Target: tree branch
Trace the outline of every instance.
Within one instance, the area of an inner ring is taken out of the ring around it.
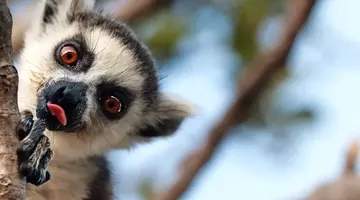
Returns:
[[[358,140],[354,140],[356,141],[352,141],[347,152],[346,161],[343,173],[343,175],[352,174],[352,175],[356,174],[355,170],[355,166],[357,161],[358,151],[359,151],[358,146]]]
[[[7,7],[6,0],[0,0],[0,199],[17,200],[25,200],[25,189],[26,183],[24,179],[20,178],[18,171],[18,164],[16,150],[17,139],[15,136],[15,131],[16,125],[19,120],[19,113],[17,101],[18,77],[17,70],[13,67],[12,56],[12,46],[11,42],[12,26],[12,17],[9,8]]]
[[[122,20],[127,22],[131,22],[142,17],[143,16],[156,9],[170,4],[173,0],[137,0],[135,1],[131,0],[127,0],[127,1],[124,5],[120,6],[119,10],[115,13],[115,17]]]
[[[211,158],[217,147],[229,130],[239,122],[244,122],[248,117],[251,106],[255,100],[268,83],[274,73],[278,71],[284,64],[292,47],[297,35],[305,22],[306,22],[316,1],[317,0],[291,0],[287,6],[284,25],[283,24],[284,30],[278,45],[256,56],[244,76],[240,83],[240,91],[234,102],[230,107],[220,122],[214,126],[203,146],[199,149],[191,154],[183,163],[178,180],[167,190],[157,195],[155,199],[160,200],[178,200],[190,185],[193,179],[199,171]]]
[[[358,140],[354,140],[350,145],[347,152],[344,170],[342,176],[340,176],[338,180],[329,183],[323,184],[314,189],[309,196],[304,199],[308,200],[350,200],[359,199],[360,195],[360,189],[359,191],[360,183],[360,178],[357,174],[355,170],[356,160],[358,152]]]

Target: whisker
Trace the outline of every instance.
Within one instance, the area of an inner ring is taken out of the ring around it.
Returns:
[[[99,51],[99,52],[94,55],[97,56],[101,53],[101,52],[107,48],[111,40],[112,39],[109,39],[105,47]],[[100,37],[100,36],[99,35],[99,37]]]

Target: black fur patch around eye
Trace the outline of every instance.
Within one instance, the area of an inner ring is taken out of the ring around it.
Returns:
[[[80,34],[78,34],[70,38],[68,38],[59,43],[59,45],[55,47],[54,55],[54,59],[62,66],[69,70],[76,72],[87,72],[92,65],[93,62],[95,58],[95,55],[91,50],[86,43],[84,37]],[[77,50],[79,54],[79,61],[75,66],[71,66],[64,63],[60,61],[59,54],[60,50],[63,46],[69,44],[75,47],[76,47]]]
[[[45,6],[43,16],[43,22],[46,24],[51,23],[53,22],[53,18],[58,11],[58,0],[47,0],[45,4]]]
[[[129,90],[123,87],[117,85],[113,82],[109,81],[104,81],[104,82],[100,84],[97,86],[96,97],[98,101],[99,106],[101,110],[106,117],[111,120],[115,120],[121,118],[126,112],[135,98],[135,95]],[[104,110],[103,103],[104,98],[108,97],[109,96],[114,96],[121,101],[121,112],[113,114],[111,113],[106,112],[106,110]]]

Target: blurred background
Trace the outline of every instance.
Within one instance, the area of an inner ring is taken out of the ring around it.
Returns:
[[[317,185],[337,179],[344,167],[345,153],[349,143],[360,134],[360,124],[358,118],[360,110],[360,95],[357,88],[360,84],[360,29],[358,25],[360,0],[318,0],[311,17],[296,42],[285,70],[279,72],[256,104],[248,121],[232,131],[219,148],[214,158],[198,175],[194,183],[182,199],[187,200],[215,200],[219,199],[268,200],[295,199],[308,195]],[[175,136],[139,146],[129,151],[120,150],[109,153],[109,159],[112,163],[114,184],[117,199],[141,200],[149,182],[155,190],[163,189],[175,179],[178,166],[186,155],[201,144],[214,123],[218,121],[234,97],[238,78],[256,53],[276,43],[278,38],[286,0],[160,0],[137,13],[135,0],[98,0],[96,6],[128,22],[143,41],[149,46],[156,58],[161,75],[161,86],[163,90],[175,93],[199,106],[197,115],[185,121]],[[29,24],[28,10],[34,2],[29,0],[11,0],[10,5],[15,20],[14,34],[21,34],[24,24]]]

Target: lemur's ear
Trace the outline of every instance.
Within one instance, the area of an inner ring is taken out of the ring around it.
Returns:
[[[138,135],[145,137],[154,137],[167,136],[173,134],[179,127],[183,121],[193,113],[193,106],[188,103],[184,101],[178,99],[172,98],[168,95],[162,94],[159,99],[160,99],[158,105],[155,109],[153,113],[149,116],[149,120],[139,132]]]
[[[78,12],[82,12],[93,8],[94,4],[94,0],[85,1],[87,0],[42,0],[43,2],[43,6],[42,23],[46,24],[53,23],[57,21],[62,21],[67,19],[73,15]]]
[[[72,16],[76,13],[94,9],[94,0],[39,0],[35,8],[32,13],[33,17],[33,21],[28,34],[30,38],[39,37],[45,31],[47,27],[53,24],[58,23],[70,23]]]

